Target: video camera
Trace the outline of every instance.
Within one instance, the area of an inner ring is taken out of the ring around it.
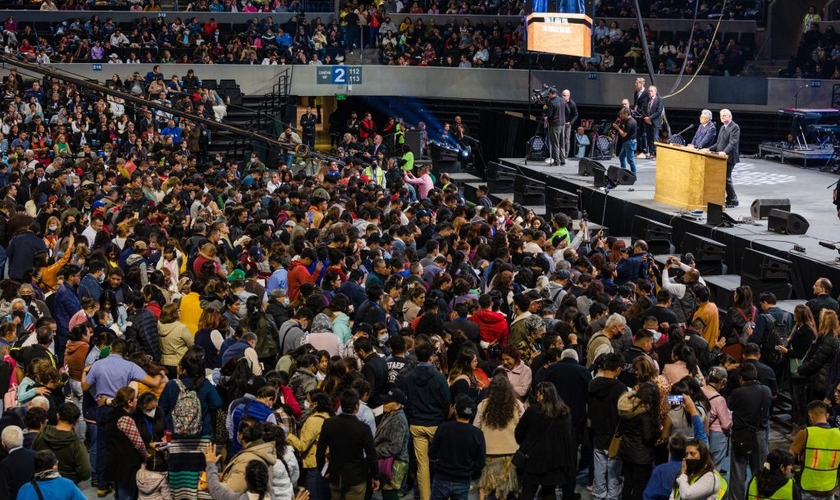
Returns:
[[[541,88],[532,90],[532,95],[530,99],[532,104],[547,104],[550,99],[548,96],[549,91],[553,88],[547,84],[543,84]]]

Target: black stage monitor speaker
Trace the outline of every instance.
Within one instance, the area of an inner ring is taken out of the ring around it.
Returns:
[[[671,238],[672,227],[637,215],[634,218],[631,227],[631,241],[634,242],[639,239],[645,240],[648,246],[648,251],[653,254],[658,254],[673,253],[674,249]]]
[[[754,305],[759,306],[759,303],[761,294],[769,292],[774,294],[777,300],[788,300],[791,296],[793,287],[789,282],[776,280],[771,281],[761,280],[757,280],[742,275],[741,280],[741,286],[749,285],[752,291],[754,301]]]
[[[690,253],[694,256],[696,262],[715,261],[725,260],[726,254],[726,244],[692,233],[684,233],[681,248],[683,254]]]
[[[744,250],[741,262],[741,275],[755,280],[764,281],[789,281],[792,261],[773,255],[748,248]]]
[[[768,213],[768,230],[782,234],[797,235],[805,235],[809,227],[809,223],[800,215],[786,211],[779,210],[774,208]]]
[[[693,256],[696,267],[704,276],[724,274],[724,263],[726,256],[726,244],[692,233],[684,233],[681,244],[681,250],[683,255],[691,253]]]
[[[545,182],[529,178],[520,172],[516,176],[514,183],[514,201],[526,206],[540,206],[545,205],[545,199],[546,187]]]
[[[791,206],[790,199],[757,199],[752,202],[750,210],[751,212],[751,217],[756,220],[767,218],[771,209],[776,209],[790,212]]]
[[[638,215],[634,217],[631,228],[631,237],[634,243],[638,239],[648,240],[661,239],[666,239],[670,241],[672,229],[670,225],[664,224]]]
[[[488,187],[494,195],[508,194],[514,192],[514,182],[516,178],[516,171],[513,167],[509,167],[495,162],[489,162],[487,166],[487,175]]]
[[[422,147],[422,135],[420,131],[409,130],[405,132],[405,144],[408,144],[412,152],[416,158],[420,158],[422,153],[421,151]]]
[[[585,176],[592,175],[592,169],[591,164],[594,162],[590,159],[585,157],[579,160],[578,165],[578,175]]]
[[[552,187],[546,187],[546,208],[550,214],[561,212],[567,215],[571,215],[578,210],[579,199],[577,194],[556,188]]]
[[[480,185],[476,183],[464,183],[462,189],[464,198],[470,202],[477,203],[478,199],[477,192],[477,187]]]
[[[627,185],[627,186],[635,184],[637,178],[631,171],[615,166],[610,166],[607,172],[607,177],[611,180],[614,185]]]
[[[602,164],[598,162],[592,161],[590,164],[591,169],[594,180],[594,187],[598,188],[606,186],[607,182],[606,168]]]
[[[578,174],[583,176],[594,175],[595,170],[607,171],[606,167],[601,163],[593,160],[589,158],[581,158],[578,163]]]

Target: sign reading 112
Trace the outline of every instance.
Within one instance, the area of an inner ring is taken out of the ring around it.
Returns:
[[[328,66],[317,68],[317,84],[332,84],[336,85],[359,84],[363,83],[362,76],[362,66]]]

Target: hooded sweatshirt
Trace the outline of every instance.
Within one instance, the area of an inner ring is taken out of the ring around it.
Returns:
[[[168,472],[159,472],[147,470],[144,464],[137,473],[136,477],[138,492],[138,500],[169,500],[171,496],[168,480]]]
[[[85,368],[85,360],[90,348],[90,344],[82,340],[77,341],[71,341],[66,345],[65,354],[65,363],[68,367],[69,376],[74,380],[81,381],[82,370]]]
[[[468,319],[478,324],[482,347],[486,347],[495,342],[504,345],[508,343],[508,328],[507,319],[504,314],[490,310],[484,309],[480,309]]]
[[[619,380],[600,376],[592,379],[589,384],[588,393],[588,406],[590,423],[594,437],[594,445],[596,449],[607,449],[619,422],[617,407],[619,397],[628,390],[627,386]]]
[[[229,490],[238,493],[243,493],[248,489],[245,480],[245,471],[248,464],[251,460],[258,460],[264,463],[268,466],[269,476],[268,484],[271,485],[273,480],[273,467],[277,460],[276,453],[276,446],[274,442],[265,442],[259,440],[252,443],[235,455],[224,469],[222,476],[222,481],[225,487]]]
[[[64,477],[77,483],[91,478],[91,466],[87,449],[84,444],[73,431],[66,431],[58,430],[55,426],[49,425],[35,437],[31,449],[38,451],[50,449],[54,452],[59,464],[58,472]]]
[[[177,366],[183,356],[194,343],[194,338],[185,325],[178,321],[170,323],[158,323],[158,330],[160,338],[161,350],[161,363],[166,366]]]
[[[449,388],[445,377],[432,365],[428,363],[420,363],[410,372],[399,378],[400,386],[407,396],[408,401],[405,407],[405,412],[410,425],[427,426],[438,426],[448,418],[451,398]]]

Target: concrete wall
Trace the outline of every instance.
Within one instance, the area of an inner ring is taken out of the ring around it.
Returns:
[[[598,73],[596,79],[590,80],[585,73],[515,70],[362,66],[362,83],[350,86],[342,85],[316,84],[316,66],[275,67],[228,65],[165,65],[163,71],[167,78],[174,74],[183,76],[190,67],[194,69],[198,77],[212,79],[235,78],[246,95],[260,95],[268,93],[284,70],[290,71],[292,85],[291,94],[303,96],[332,95],[338,93],[356,95],[409,96],[483,101],[526,102],[530,95],[530,90],[546,83],[571,90],[577,103],[588,105],[619,105],[622,98],[632,98],[633,81],[639,75]],[[811,81],[787,79],[768,79],[767,105],[729,103],[711,104],[712,108],[728,107],[732,110],[774,112],[779,108],[793,107],[795,90]],[[666,99],[666,105],[673,108],[694,109],[708,106],[710,77],[692,77],[686,76],[677,88],[678,93]],[[115,72],[125,77],[137,70],[144,74],[151,69],[151,65],[102,65],[102,71],[94,71],[91,64],[54,65],[56,70],[66,70],[78,76],[103,81]],[[831,106],[832,85],[838,82],[824,80],[819,88],[806,88],[800,91],[798,107],[822,108]],[[676,76],[657,76],[657,82],[661,96],[668,96],[676,80]],[[718,77],[735,86],[755,85],[757,79],[737,77]]]

